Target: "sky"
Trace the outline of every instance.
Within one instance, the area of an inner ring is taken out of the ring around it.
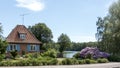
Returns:
[[[108,9],[111,4],[117,0],[0,0],[0,22],[2,23],[3,35],[5,37],[9,36],[8,35],[16,25],[25,25],[26,27],[34,25],[38,23],[44,23],[52,30],[53,38],[54,41],[57,41],[58,37],[63,33],[68,35],[71,40],[71,41],[78,42],[92,42],[96,41],[95,34],[97,29],[96,25],[97,17],[104,17],[108,13]],[[24,13],[24,23],[22,16]]]

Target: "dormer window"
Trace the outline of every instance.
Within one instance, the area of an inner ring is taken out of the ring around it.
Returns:
[[[24,39],[23,40],[26,38],[26,34],[21,33],[20,35],[20,39]]]

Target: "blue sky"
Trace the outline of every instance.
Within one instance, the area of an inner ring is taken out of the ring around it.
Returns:
[[[96,25],[97,17],[103,17],[107,14],[108,8],[111,3],[115,1],[116,0],[0,0],[0,22],[2,23],[3,29],[3,36],[6,37],[17,24],[23,24],[21,14],[27,14],[29,15],[25,15],[24,20],[25,18],[24,24],[27,28],[29,25],[33,25],[39,22],[44,23],[51,29],[54,36],[53,40],[56,41],[57,41],[57,38],[61,35],[59,34],[63,33],[67,34],[70,37],[71,41],[78,42],[83,42],[96,41],[95,37],[96,29]]]

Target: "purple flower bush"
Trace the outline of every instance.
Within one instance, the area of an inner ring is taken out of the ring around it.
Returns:
[[[100,52],[100,50],[96,47],[87,47],[83,49],[80,51],[80,56],[84,58],[87,58],[85,57],[89,56],[95,59],[100,58],[106,58],[110,56],[111,55],[105,52]]]

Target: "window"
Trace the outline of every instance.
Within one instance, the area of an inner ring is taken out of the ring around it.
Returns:
[[[11,45],[10,46],[10,51],[15,50],[16,50],[16,46],[17,45],[13,44]]]
[[[25,39],[26,37],[26,35],[24,34],[20,34],[20,39]]]
[[[35,51],[35,49],[36,45],[31,45],[31,51]]]

